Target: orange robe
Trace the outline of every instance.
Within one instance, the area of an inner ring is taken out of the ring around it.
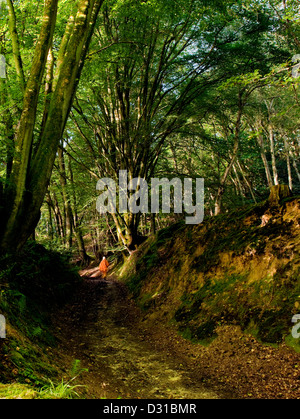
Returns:
[[[106,276],[109,265],[109,262],[105,259],[103,259],[100,264],[99,267],[100,272],[102,273],[104,277]]]

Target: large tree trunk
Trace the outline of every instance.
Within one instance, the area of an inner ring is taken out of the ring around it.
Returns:
[[[292,193],[288,185],[282,185],[278,184],[280,185],[275,185],[271,188],[270,195],[268,200],[271,206],[278,206],[280,203],[280,201],[291,196],[293,194]]]
[[[39,39],[35,50],[31,72],[26,87],[22,112],[15,138],[16,146],[10,183],[12,185],[5,197],[5,208],[3,229],[0,233],[0,252],[13,251],[22,247],[34,229],[39,219],[39,213],[49,183],[58,146],[63,134],[90,41],[98,14],[103,0],[83,0],[79,2],[77,14],[68,35],[68,43],[62,42],[63,56],[56,71],[54,78],[54,86],[43,126],[39,142],[33,154],[33,134],[36,124],[37,108],[41,81],[45,73],[46,65],[55,27],[58,0],[46,0],[45,4],[43,21]]]

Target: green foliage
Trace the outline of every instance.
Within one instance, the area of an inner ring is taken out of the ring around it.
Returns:
[[[74,399],[79,398],[79,394],[75,390],[81,386],[77,385],[73,385],[71,384],[73,380],[73,379],[65,383],[63,379],[62,380],[58,385],[54,383],[50,380],[48,385],[44,386],[41,390],[39,390],[36,398],[41,399]]]
[[[33,390],[30,386],[22,384],[0,384],[0,399],[35,399],[37,394],[35,390]]]
[[[57,253],[48,251],[41,246],[32,242],[17,256],[13,258],[9,256],[2,258],[1,263],[1,280],[2,288],[0,304],[0,309],[6,312],[11,323],[25,332],[29,338],[37,338],[53,344],[53,339],[47,327],[49,326],[47,316],[49,310],[59,303],[67,300],[74,286],[79,281],[79,277],[77,273],[71,269],[68,263],[68,258]]]
[[[13,377],[21,383],[31,383],[31,385],[39,387],[45,385],[45,377],[51,377],[56,378],[58,372],[51,365],[47,356],[47,350],[57,343],[52,331],[51,313],[60,304],[67,301],[79,279],[78,273],[70,268],[68,257],[49,251],[33,242],[27,245],[20,254],[14,257],[8,255],[1,258],[0,267],[0,313],[5,316],[9,328],[8,337],[0,348],[1,356],[5,355],[6,363],[0,365],[0,381],[5,382],[11,380],[12,368],[18,372]],[[14,367],[8,367],[7,362]],[[11,337],[10,330],[14,331]]]
[[[74,377],[80,375],[81,373],[86,372],[89,370],[81,367],[81,361],[77,359],[75,359],[72,365],[71,370],[71,376]]]
[[[95,216],[96,182],[99,177],[106,176],[116,179],[119,169],[127,169],[135,175],[148,176],[153,175],[206,177],[206,210],[212,214],[217,193],[230,158],[234,142],[240,95],[244,93],[237,159],[224,186],[223,206],[225,210],[266,198],[269,188],[257,138],[262,134],[267,164],[271,167],[272,160],[267,123],[273,122],[275,137],[275,156],[280,183],[287,183],[291,174],[294,190],[299,190],[298,95],[299,82],[291,77],[291,59],[297,52],[299,33],[297,1],[291,0],[282,7],[281,1],[214,1],[198,0],[162,1],[106,0],[101,9],[70,118],[66,126],[63,144],[65,153],[68,200],[62,199],[60,172],[56,164],[49,190],[52,202],[52,215],[48,216],[48,206],[43,206],[39,229],[39,239],[46,243],[50,237],[52,243],[46,246],[62,248],[66,246],[66,231],[60,232],[56,224],[59,213],[62,218],[62,229],[66,230],[66,201],[71,204],[76,227],[85,235],[93,228],[103,231],[107,226]],[[5,54],[8,65],[8,79],[1,81],[0,122],[0,173],[2,185],[12,187],[10,173],[14,144],[14,131],[20,118],[23,95],[16,67],[7,10],[3,8],[1,14],[0,50]],[[25,80],[29,78],[36,41],[42,24],[43,5],[23,0],[14,3],[20,52]],[[56,71],[59,49],[69,16],[75,14],[78,2],[60,1],[52,49]],[[45,78],[40,87],[32,152],[38,148],[45,114]],[[117,234],[113,221],[109,216],[108,247],[113,248]],[[130,223],[120,220],[122,232]],[[132,224],[136,226],[140,221],[137,217]],[[0,201],[2,213],[6,204]],[[160,214],[161,225],[166,217]]]
[[[160,254],[159,249],[164,248],[167,244],[171,244],[174,233],[182,231],[185,226],[184,222],[180,222],[172,225],[159,231],[156,236],[151,238],[151,242],[150,246],[146,246],[145,250],[136,262],[135,273],[131,273],[126,279],[126,283],[130,292],[136,297],[140,294],[141,289],[143,285],[143,282],[149,273],[149,272],[153,272],[155,274],[156,269],[164,263],[164,256]]]
[[[78,398],[78,393],[75,391],[79,386],[71,384],[72,380],[65,382],[62,380],[58,385],[51,380],[49,380],[48,384],[43,386],[40,390],[38,389],[34,389],[28,385],[20,384],[5,384],[7,385],[0,384],[0,398],[3,399],[74,399]]]
[[[71,256],[68,252],[60,253],[53,251],[49,251],[42,246],[32,242],[16,257],[21,267],[17,274],[17,280],[21,287],[34,295],[35,287],[40,290],[42,295],[44,289],[50,304],[60,300],[64,301],[71,291],[73,286],[80,280],[78,273],[77,268],[72,268],[69,262]]]

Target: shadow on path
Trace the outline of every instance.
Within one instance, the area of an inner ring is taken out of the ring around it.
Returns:
[[[61,350],[67,351],[72,358],[80,360],[82,368],[88,368],[88,372],[84,373],[80,376],[81,384],[86,385],[86,398],[117,398],[166,399],[170,398],[183,399],[202,399],[223,397],[206,388],[197,378],[190,367],[184,363],[183,358],[171,356],[169,350],[156,344],[155,340],[159,340],[159,336],[151,337],[151,331],[144,330],[141,326],[139,311],[128,297],[125,286],[113,277],[103,280],[99,277],[99,272],[96,268],[81,272],[83,282],[70,303],[63,310],[59,317],[59,335],[61,342]]]

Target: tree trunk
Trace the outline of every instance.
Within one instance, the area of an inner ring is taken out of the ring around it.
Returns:
[[[76,238],[77,245],[79,253],[79,255],[83,265],[87,265],[90,261],[91,259],[89,255],[86,252],[84,240],[82,234],[81,228],[78,225],[77,227],[73,224],[74,233]]]
[[[39,214],[49,183],[59,143],[62,137],[83,66],[85,58],[94,28],[103,0],[80,0],[72,31],[69,35],[67,46],[64,50],[63,59],[55,75],[55,86],[51,95],[47,116],[37,149],[33,151],[33,133],[36,126],[37,109],[41,82],[45,72],[46,64],[56,22],[58,0],[45,0],[44,15],[39,38],[35,51],[31,70],[24,96],[23,109],[15,139],[16,148],[11,178],[9,179],[11,187],[5,197],[5,215],[4,227],[0,239],[0,252],[14,252],[23,246],[34,229],[39,219]]]
[[[238,107],[238,111],[237,118],[235,123],[234,136],[234,141],[233,150],[231,156],[230,161],[221,179],[220,185],[218,189],[215,201],[215,216],[219,215],[222,211],[222,198],[225,191],[226,183],[227,179],[238,156],[239,148],[239,140],[241,125],[241,121],[244,107],[246,103],[246,100],[250,94],[243,89],[239,93]],[[245,93],[245,99],[242,98]]]
[[[265,147],[264,143],[263,134],[259,134],[257,137],[257,141],[260,148],[260,152],[261,156],[264,166],[267,180],[269,188],[271,189],[273,185],[272,177],[271,174],[268,162],[266,156],[265,151]]]
[[[151,235],[155,235],[156,233],[156,214],[151,214],[150,217],[150,225],[151,225],[150,229],[150,233]]]
[[[219,215],[222,211],[222,201],[223,195],[225,191],[225,187],[227,179],[234,164],[238,155],[239,145],[239,132],[237,132],[235,138],[235,139],[232,156],[230,161],[226,168],[224,173],[221,179],[220,183],[215,200],[215,215]]]
[[[237,158],[237,163],[240,170],[242,174],[244,180],[248,187],[251,194],[252,198],[255,203],[257,203],[257,201],[251,184],[246,175],[244,166]]]
[[[48,194],[47,192],[45,201],[48,209],[48,215],[49,219],[48,220],[48,224],[47,233],[50,238],[51,242],[54,238],[54,233],[53,235],[54,229],[53,231],[52,213],[52,205],[51,198],[49,192]]]
[[[12,0],[5,0],[7,1],[9,21],[9,30],[12,43],[13,56],[16,70],[21,90],[24,94],[26,85],[25,78],[24,74],[22,61],[20,53],[20,47],[18,35],[17,30],[16,16],[14,6]]]
[[[292,159],[292,163],[298,178],[299,183],[300,181],[300,173],[298,169],[296,161],[294,157],[291,152],[290,150],[290,154]]]
[[[63,219],[59,206],[57,198],[55,193],[53,193],[53,201],[54,199],[53,207],[55,216],[57,231],[57,235],[61,237],[62,241],[65,242],[65,235]]]
[[[269,199],[269,202],[271,206],[275,206],[279,205],[281,200],[286,198],[292,195],[291,191],[288,185],[276,185],[271,188]]]
[[[59,148],[58,153],[59,166],[60,174],[60,182],[63,199],[64,206],[65,220],[65,226],[66,242],[69,249],[72,247],[72,242],[73,224],[73,215],[71,207],[70,202],[69,196],[67,188],[67,177],[66,173],[64,157],[62,148]]]
[[[269,124],[268,128],[269,132],[270,148],[272,160],[272,168],[274,183],[274,185],[278,185],[279,184],[278,175],[276,164],[275,145],[274,137],[274,133],[272,124]]]
[[[288,184],[291,191],[293,190],[293,185],[292,174],[290,156],[290,149],[288,145],[288,142],[286,136],[284,136],[284,142],[286,157],[287,168],[288,176]]]

